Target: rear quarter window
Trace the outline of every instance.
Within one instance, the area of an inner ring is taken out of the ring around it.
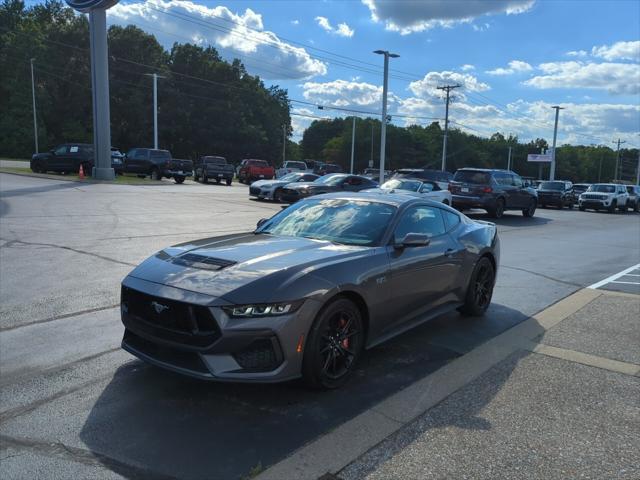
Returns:
[[[444,219],[445,227],[446,231],[449,231],[456,227],[461,221],[460,216],[450,211],[442,210],[442,215]]]

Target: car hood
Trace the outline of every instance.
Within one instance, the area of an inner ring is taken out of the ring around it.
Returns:
[[[286,185],[291,182],[272,180],[258,180],[260,181],[253,182],[250,186],[262,188],[263,187],[277,187]]]
[[[130,273],[132,277],[220,298],[232,303],[244,303],[295,300],[287,297],[293,289],[292,284],[305,276],[313,276],[313,272],[321,266],[370,254],[372,249],[368,247],[338,245],[330,242],[296,237],[279,237],[263,234],[246,234],[206,239],[165,249],[143,262]],[[332,286],[328,281],[318,278],[316,284],[326,289]]]

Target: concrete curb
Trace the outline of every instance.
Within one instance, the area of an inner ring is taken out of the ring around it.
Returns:
[[[5,171],[0,166],[0,174],[12,175],[31,178],[45,179],[50,180],[66,182],[74,182],[82,185],[93,184],[106,184],[122,186],[146,186],[150,187],[167,185],[163,183],[156,183],[150,184],[142,182],[138,183],[137,182],[127,183],[118,183],[110,181],[100,180],[95,180],[87,178],[83,180],[77,179],[63,178],[53,175],[30,173],[24,173]]]
[[[609,293],[600,290],[582,289],[497,336],[431,374],[384,400],[333,430],[304,446],[257,476],[255,480],[276,480],[293,478],[314,480],[327,473],[337,473],[350,463],[389,436],[518,350],[531,350],[533,340],[602,295]]]

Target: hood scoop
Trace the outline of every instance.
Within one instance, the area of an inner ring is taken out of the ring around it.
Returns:
[[[188,253],[175,257],[172,261],[172,263],[193,268],[217,271],[236,264],[236,262],[223,259],[206,256],[193,253]]]

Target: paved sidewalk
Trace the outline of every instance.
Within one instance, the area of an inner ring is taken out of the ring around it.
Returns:
[[[604,293],[552,328],[529,346],[516,351],[478,378],[388,438],[339,472],[337,477],[344,480],[401,478],[406,479],[453,478],[464,479],[528,478],[553,479],[579,478],[598,479],[640,479],[640,313],[640,297]]]
[[[261,480],[280,478],[360,480],[387,479],[561,479],[574,478],[597,479],[640,479],[640,309],[640,295],[585,289],[579,291],[482,345],[311,443],[257,477]]]

